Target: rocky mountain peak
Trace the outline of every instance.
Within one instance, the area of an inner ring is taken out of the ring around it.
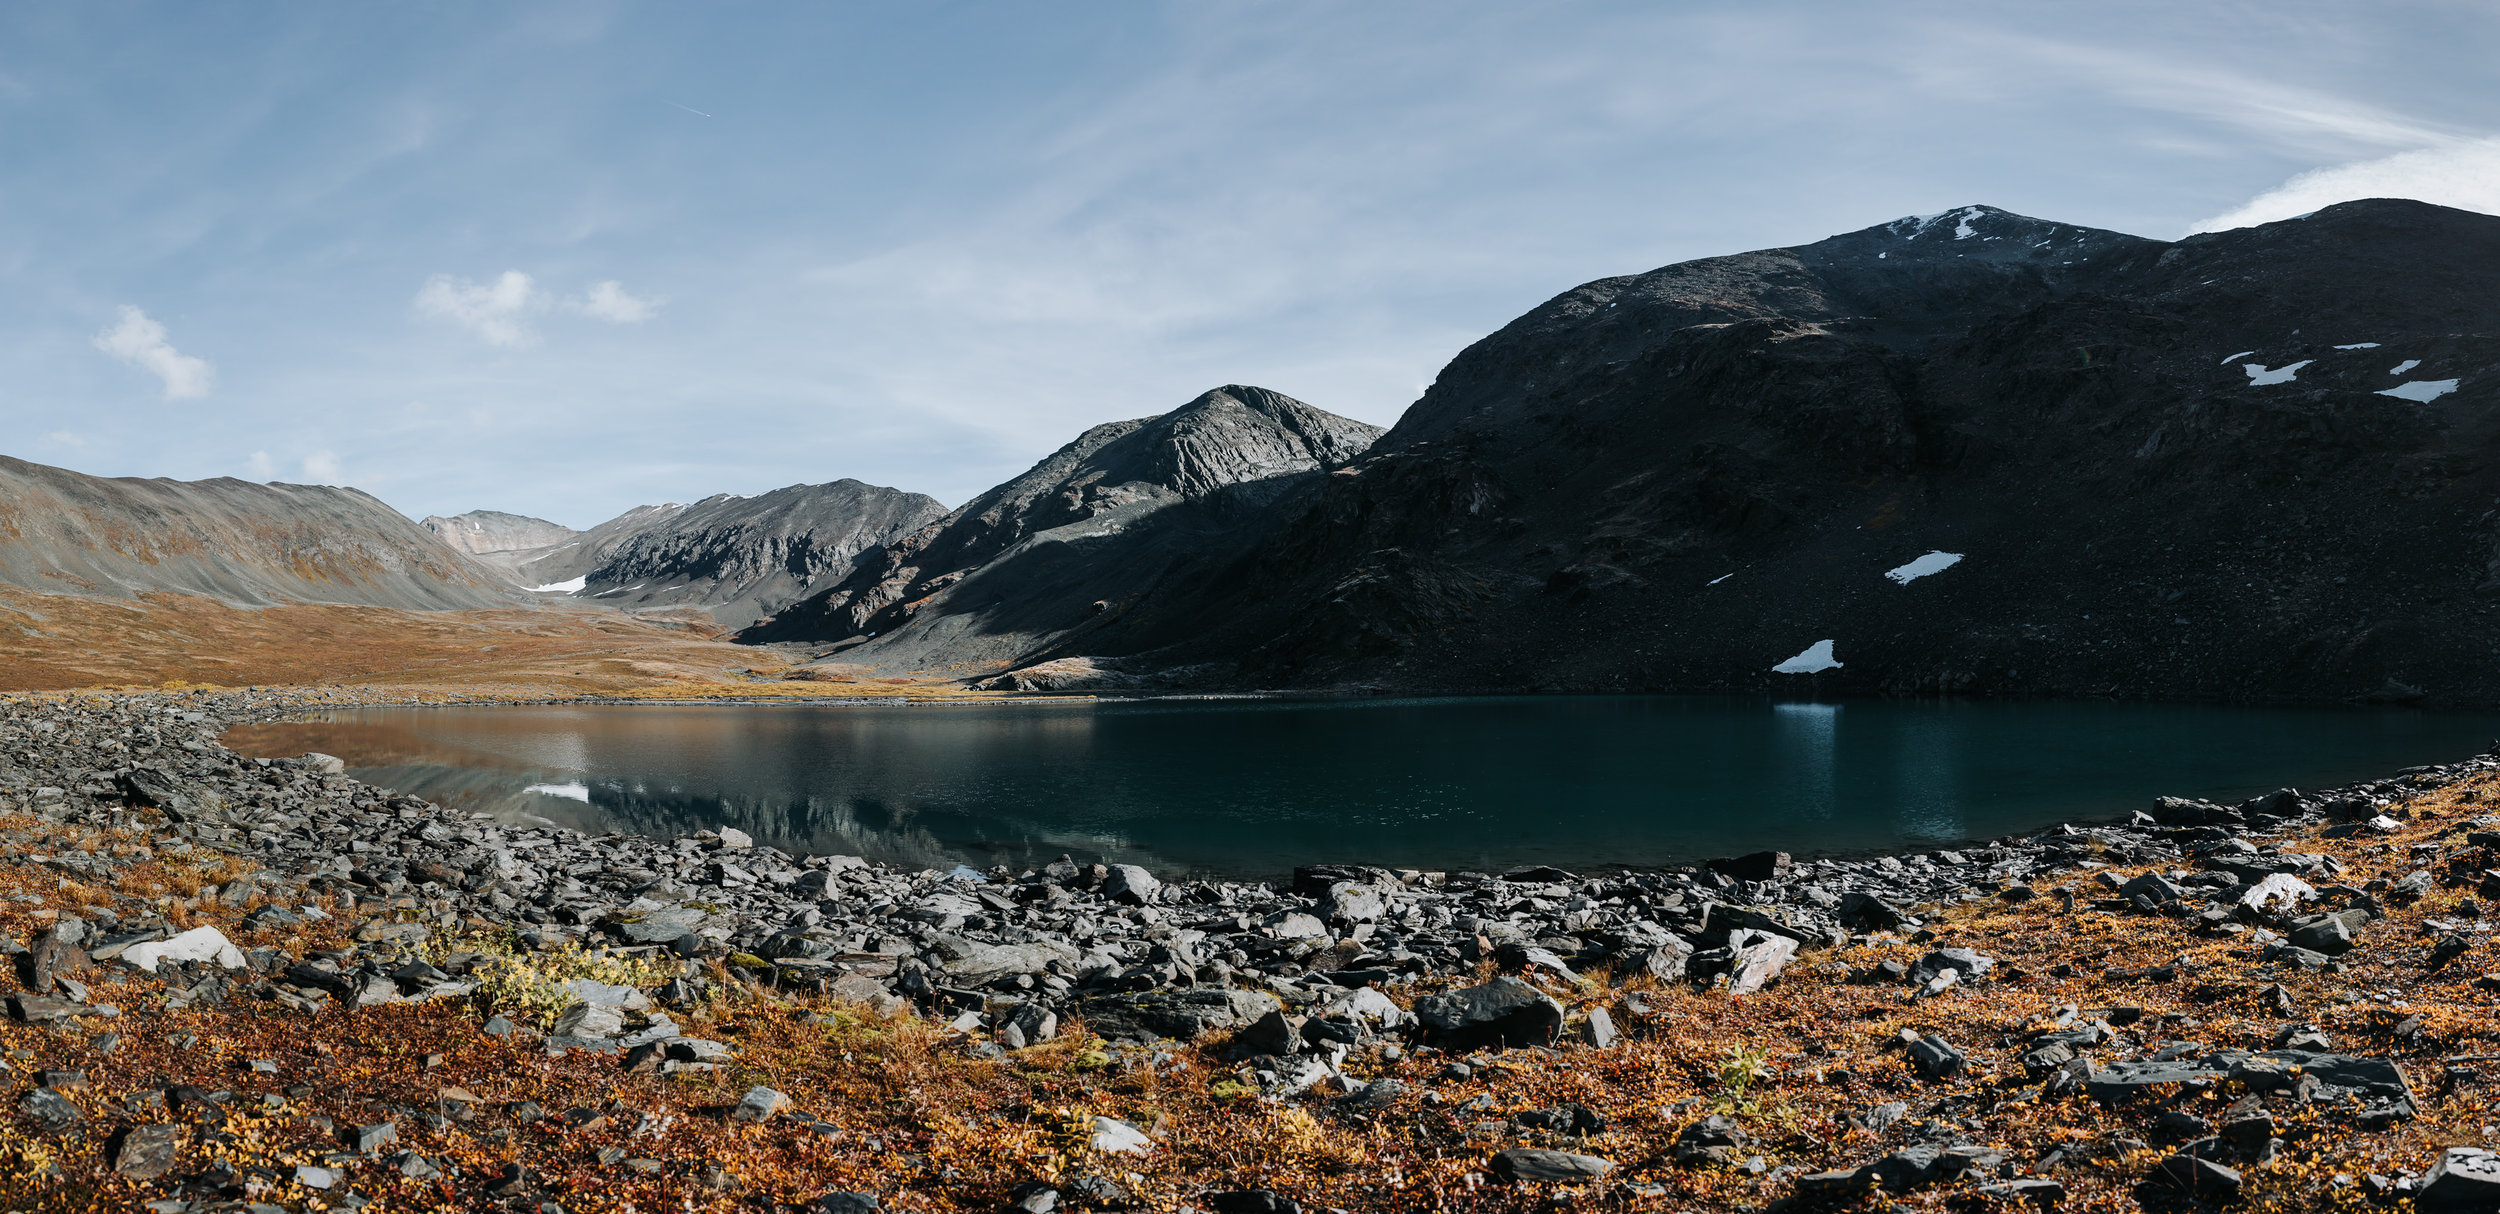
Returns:
[[[625,608],[696,606],[707,608],[724,626],[741,626],[802,598],[831,579],[846,575],[857,556],[939,517],[945,508],[933,498],[846,478],[819,485],[794,485],[754,495],[719,493],[689,504],[670,502],[636,507],[613,519],[539,548],[493,554],[488,558],[507,569],[523,587],[550,588],[576,599]]]
[[[843,583],[748,634],[752,639],[834,639],[886,632],[936,605],[933,597],[1036,544],[1054,542],[1080,543],[1118,534],[1172,508],[1230,494],[1256,494],[1297,477],[1337,469],[1361,454],[1383,431],[1324,411],[1278,392],[1246,385],[1225,385],[1160,416],[1095,426],[1021,475],[976,498],[937,522],[862,560],[859,570]],[[1106,600],[1121,578],[1105,578],[1081,592],[1089,602]],[[985,578],[985,593],[1015,595],[999,578]]]
[[[474,510],[457,516],[429,516],[420,523],[454,550],[475,555],[540,548],[564,542],[579,533],[570,528],[546,520],[491,510]]]

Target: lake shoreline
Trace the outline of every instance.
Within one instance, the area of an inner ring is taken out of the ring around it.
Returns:
[[[1886,1148],[1836,1129],[1825,1146],[1775,1145],[1740,1103],[1722,1129],[1699,1097],[1578,1130],[1521,1113],[1495,1130],[1449,1122],[1440,1100],[1524,1082],[1610,1099],[1586,1080],[1659,1050],[1726,1051],[1733,1026],[1767,1016],[1799,1019],[1745,1038],[1797,1079],[1785,1098],[1816,1107],[1982,1083],[1996,1095],[1948,1098],[1999,1140],[2044,1117],[2148,1136],[2124,1115],[2063,1098],[2137,1065],[2220,1078],[2240,1063],[2133,1062],[2220,1013],[2200,975],[2240,966],[2327,1024],[2337,976],[2418,965],[2383,926],[2370,952],[2343,953],[2378,918],[2453,912],[2427,879],[2368,875],[2466,829],[2438,823],[2500,770],[2488,754],[2310,794],[2277,793],[2232,806],[2164,798],[2128,824],[2061,827],[1974,847],[1849,861],[1756,854],[1679,871],[1596,876],[1535,867],[1483,875],[1308,864],[1290,882],[1162,881],[1141,868],[1063,863],[1024,873],[919,873],[838,856],[792,856],[714,831],[668,840],[508,827],[361,784],[317,759],[245,760],[216,742],[227,725],[344,704],[321,692],[14,697],[0,708],[9,879],[58,877],[67,896],[0,900],[34,967],[9,1040],[47,1051],[33,1021],[91,1024],[109,995],[125,1036],[264,1026],[364,1057],[357,1023],[420,1023],[462,1089],[533,1090],[508,1068],[517,1049],[648,1105],[684,1098],[638,1087],[646,1073],[731,1101],[754,1074],[757,1117],[713,1104],[718,1124],[838,1125],[881,1108],[813,1098],[803,1123],[771,1120],[810,1072],[724,1019],[854,1034],[941,1067],[1043,1068],[1089,1100],[1177,1160],[1196,1135],[1269,1141],[1197,1103],[1314,1111],[1354,1126],[1412,1108],[1419,1132],[1509,1147],[1488,1167],[1529,1194],[1552,1154],[1572,1154],[1599,1208],[1648,1208],[1661,1193],[1725,1204],[1734,1184],[1762,1199],[1806,1193]],[[471,1188],[489,1182],[494,1151],[545,1161],[521,1140],[415,1116],[432,1096],[392,1116],[435,1155],[353,1151],[329,1163],[384,1185],[429,1168]],[[933,1145],[885,1167],[884,1192],[957,1193],[933,1209],[995,1203],[1011,1161],[937,1163]],[[2102,1184],[2055,1133],[2023,1159],[1973,1146],[1966,1184]],[[2004,1025],[2044,1014],[2102,1057],[2077,1070],[1978,1061]],[[2383,1130],[2433,1115],[2427,1095],[2361,1087],[2303,1114]],[[143,975],[113,958],[208,923],[250,951]],[[1158,1099],[1199,1110],[1176,1122],[1133,1111],[1120,1077],[1197,1075]],[[511,973],[605,974],[546,1005],[512,1003]],[[707,1165],[654,1141],[655,1184],[695,1184]],[[177,859],[221,874],[192,892],[145,892]],[[1190,1189],[1338,1182],[1204,1171]],[[1080,1158],[1035,1183],[1108,1175],[1143,1184],[1162,1163],[1103,1173]],[[852,1171],[792,1173],[852,1189],[886,1151],[871,1147]],[[2339,1067],[2323,1035],[2289,1038],[2326,1074]],[[404,1057],[371,1061],[390,1084],[428,1084]],[[1799,1167],[1730,1168],[1750,1151],[1797,1159]],[[1614,1082],[1684,1084],[1682,1063]],[[930,1105],[904,1134],[944,1138]],[[138,1057],[164,1060],[164,1035],[133,1045]]]
[[[1710,908],[1752,906],[1747,925],[1808,947],[1834,947],[1870,923],[1903,918],[1908,907],[1977,900],[2032,881],[2166,853],[2169,833],[2244,826],[2279,833],[2386,800],[2402,781],[2376,780],[2304,795],[2286,790],[2231,807],[2163,797],[2160,816],[2058,826],[2023,837],[1821,856],[1769,852],[1689,864],[1582,873],[1526,864],[1500,874],[1433,872],[1346,863],[1304,864],[1287,880],[1165,882],[1138,866],[1062,863],[1060,874],[987,872],[976,880],[849,856],[800,856],[703,830],[671,838],[587,833],[559,826],[511,828],[308,767],[305,759],[242,759],[216,741],[223,729],[292,712],[349,705],[210,693],[173,697],[203,720],[166,777],[212,821],[256,813],[301,814],[311,829],[336,833],[363,807],[386,806],[402,827],[354,871],[387,873],[447,858],[411,821],[465,838],[448,858],[467,880],[444,883],[378,877],[380,891],[424,886],[445,912],[536,935],[544,942],[667,944],[686,957],[736,953],[779,963],[778,949],[810,964],[775,968],[811,974],[879,970],[895,994],[924,999],[956,970],[929,952],[939,935],[1003,949],[1052,935],[1088,960],[1018,971],[1064,976],[1054,993],[1070,997],[1115,972],[1129,986],[1146,976],[1131,972],[1163,921],[1219,908],[1242,922],[1227,937],[1277,939],[1273,920],[1317,912],[1330,948],[1387,939],[1385,950],[1351,949],[1328,971],[1304,965],[1314,949],[1214,952],[1207,981],[1276,981],[1328,972],[1375,982],[1467,973],[1499,938],[1528,948],[1594,934],[1560,906],[1632,893],[1671,912],[1623,926],[1616,947],[1549,947],[1554,955],[1683,973],[1686,957],[1725,942],[1730,921]],[[1038,882],[1069,895],[1053,925],[1036,929],[970,903],[982,887],[1029,889]],[[123,797],[136,756],[70,753],[58,761],[92,769],[84,794]],[[723,908],[665,941],[634,927],[636,916],[688,902]],[[897,935],[889,916],[858,913],[873,905],[908,907],[916,898],[954,907],[906,921],[937,926]],[[342,872],[284,879],[303,892],[379,892],[372,882]],[[317,792],[271,798],[262,790],[273,773],[312,772]],[[1400,900],[1422,897],[1435,907],[1426,928],[1399,917]],[[828,957],[918,958],[927,975],[915,988],[908,963],[860,960],[817,966]],[[1558,905],[1549,914],[1502,911],[1501,904],[1547,895]],[[564,873],[583,864],[601,864],[603,876],[584,885]],[[1167,982],[1198,966],[1164,960]],[[1356,911],[1340,906],[1343,884],[1355,887]],[[811,913],[816,921],[794,935],[785,928]],[[1105,955],[1103,941],[1119,942],[1128,956]]]
[[[2164,792],[2240,801],[2288,783],[2317,788],[2481,746],[2500,723],[2477,716],[2119,706],[1942,707],[1881,702],[1806,705],[1724,697],[1591,696],[1232,702],[1039,699],[1011,713],[925,716],[870,701],[678,704],[650,713],[610,713],[608,702],[468,703],[449,716],[323,703],[298,724],[253,725],[226,738],[255,756],[334,752],[363,778],[503,819],[660,838],[725,824],[787,851],[849,853],[911,868],[1038,866],[1063,850],[1083,862],[1143,864],[1165,877],[1286,882],[1297,864],[1340,863],[1452,871],[1546,864],[1588,875],[1687,872],[1713,857],[1777,848],[1800,860],[1860,861],[1899,853],[1973,850],[2052,826],[2117,824]]]

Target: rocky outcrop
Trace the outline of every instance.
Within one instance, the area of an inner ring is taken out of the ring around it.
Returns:
[[[1265,389],[1233,385],[1206,393],[1164,416],[1096,426],[1022,475],[864,558],[848,578],[745,633],[742,640],[859,641],[841,661],[895,667],[955,662],[989,671],[1078,654],[1087,637],[1106,628],[1123,635],[1180,624],[1175,608],[1214,587],[1195,571],[1258,532],[1276,502],[1359,456],[1381,431]],[[1158,595],[1172,570],[1190,570],[1177,595]]]
[[[620,608],[700,606],[725,625],[743,625],[806,597],[821,585],[849,574],[859,556],[942,515],[943,505],[930,497],[845,479],[825,484],[792,486],[751,497],[722,493],[695,503],[645,506],[540,548],[499,554],[524,586]]]
[[[203,595],[250,607],[292,603],[339,603],[423,610],[508,606],[526,600],[493,570],[446,546],[432,533],[359,489],[219,479],[189,482],[166,479],[106,478],[0,457],[0,583],[46,593],[130,597],[153,592]]]

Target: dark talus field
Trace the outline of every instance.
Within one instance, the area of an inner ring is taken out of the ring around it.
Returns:
[[[2339,204],[2302,219],[2166,243],[1974,207],[1886,224],[1809,245],[1706,259],[1574,287],[1461,352],[1391,431],[1270,465],[1241,462],[1218,489],[1119,527],[1121,484],[1170,484],[1129,466],[1092,476],[1079,467],[1099,431],[930,530],[861,557],[860,573],[746,635],[845,645],[837,660],[871,670],[1030,671],[1005,685],[1352,686],[1414,690],[1755,690],[2490,703],[2500,683],[2500,473],[2494,465],[2500,218],[2393,200]],[[1149,422],[1126,433],[1134,465],[1180,459],[1178,428]],[[1773,671],[1827,641],[1839,665],[1808,676]],[[1248,424],[1218,435],[1266,451],[1274,432]]]

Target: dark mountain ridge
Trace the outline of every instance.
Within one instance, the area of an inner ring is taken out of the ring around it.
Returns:
[[[1052,651],[1157,593],[1169,568],[1197,566],[1208,552],[1235,548],[1261,534],[1271,503],[1300,483],[1357,457],[1381,431],[1265,389],[1228,384],[1161,416],[1098,425],[1019,476],[862,559],[851,576],[741,636],[745,640],[847,641],[861,646],[843,660],[913,667],[932,664],[989,672]],[[1186,586],[1160,598],[1187,598]]]
[[[707,609],[722,626],[744,626],[807,596],[827,580],[845,576],[856,558],[944,513],[935,498],[845,479],[817,485],[795,485],[757,495],[717,494],[690,505],[674,503],[641,506],[582,532],[560,529],[541,546],[484,552],[481,558],[500,566],[523,588],[626,609],[694,606]],[[438,530],[517,537],[539,520],[475,510],[452,519],[426,521]]]
[[[988,646],[981,627],[888,656],[917,664],[1093,658],[1104,669],[1208,686],[1341,686],[1420,690],[1741,690],[2488,703],[2500,697],[2500,527],[2500,375],[2500,218],[2399,200],[2333,206],[2299,220],[2162,242],[1973,207],[1880,225],[1809,245],[1690,262],[1574,287],[1461,352],[1393,429],[1342,468],[1280,481],[1217,542],[1154,560],[1151,583],[1045,645]],[[911,595],[905,590],[838,628],[785,616],[756,636],[852,636]],[[1772,669],[1828,640],[1840,665],[1806,676]],[[1945,568],[1886,577],[1931,551],[1960,556]],[[1104,536],[1095,566],[1117,569],[1124,537]],[[992,577],[993,613],[1012,612],[1016,587]]]

